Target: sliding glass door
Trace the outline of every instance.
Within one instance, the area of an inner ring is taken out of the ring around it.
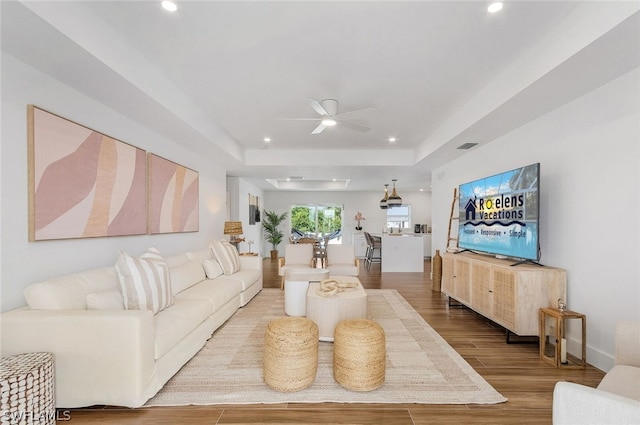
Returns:
[[[290,215],[291,223],[291,231],[292,237],[297,238],[307,236],[318,238],[324,238],[329,237],[332,243],[341,243],[342,225],[342,215],[343,207],[335,205],[308,205],[295,205],[291,207]]]

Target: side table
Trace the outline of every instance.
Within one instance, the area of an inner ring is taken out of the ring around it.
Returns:
[[[0,361],[0,380],[1,394],[0,411],[2,411],[2,424],[9,423],[54,425],[56,421],[55,394],[54,389],[54,357],[52,353],[39,352],[5,356]]]
[[[558,368],[577,369],[582,369],[586,368],[586,315],[572,311],[553,308],[541,308],[539,314],[540,326],[539,324],[540,342],[540,357],[544,360]],[[582,339],[581,343],[582,347],[581,357],[568,356],[565,335],[565,320],[576,319],[581,320],[582,330]],[[552,325],[555,331],[555,335],[546,335],[547,329],[547,325]]]

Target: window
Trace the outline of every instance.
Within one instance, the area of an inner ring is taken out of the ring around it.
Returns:
[[[402,205],[402,206],[390,208],[387,209],[387,228],[403,229],[407,229],[411,227],[410,219],[411,215],[410,210],[410,205]]]
[[[291,223],[291,235],[296,238],[304,236],[319,237],[330,236],[334,241],[340,243],[342,227],[342,206],[330,205],[295,205],[291,207],[290,215]]]

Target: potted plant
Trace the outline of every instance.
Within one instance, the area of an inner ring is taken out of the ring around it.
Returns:
[[[266,211],[265,209],[263,223],[264,234],[267,241],[272,244],[273,249],[269,252],[272,260],[277,260],[278,254],[277,246],[282,242],[283,234],[278,227],[287,217],[287,213],[286,212],[280,215],[273,211]]]

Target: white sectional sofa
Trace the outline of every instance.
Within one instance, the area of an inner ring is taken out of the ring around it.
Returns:
[[[553,401],[553,425],[588,425],[592,424],[605,425],[625,425],[640,424],[640,322],[622,321],[617,325],[616,336],[615,366],[607,373],[597,388],[593,388],[570,382],[558,382],[554,388]]]
[[[55,379],[56,405],[59,409],[97,405],[137,407],[142,405],[150,398],[189,360],[195,355],[216,330],[240,308],[248,303],[262,288],[262,258],[257,256],[238,256],[240,270],[226,275],[209,250],[179,254],[165,259],[169,270],[172,299],[171,305],[155,314],[149,310],[124,309],[120,279],[115,266],[99,268],[52,279],[30,285],[24,292],[28,306],[0,314],[1,349],[3,355],[31,352],[53,352],[55,359]]]

